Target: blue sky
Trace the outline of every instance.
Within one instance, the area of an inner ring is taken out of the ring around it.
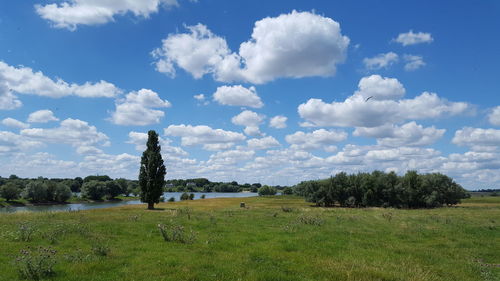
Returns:
[[[500,183],[500,104],[497,67],[500,63],[499,17],[500,5],[495,1],[233,1],[144,0],[136,1],[54,0],[50,1],[1,1],[0,9],[0,175],[67,177],[107,174],[113,177],[136,178],[147,131],[153,129],[160,133],[168,178],[205,177],[215,181],[263,182],[269,184],[294,184],[302,180],[322,178],[341,171],[352,172],[379,170],[403,173],[409,169],[446,173],[469,189],[493,187]]]

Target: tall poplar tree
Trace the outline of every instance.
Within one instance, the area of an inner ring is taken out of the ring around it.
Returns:
[[[154,209],[154,204],[159,202],[160,198],[163,193],[164,178],[166,173],[166,169],[164,165],[160,151],[161,151],[161,147],[158,142],[158,135],[154,130],[150,130],[148,133],[147,149],[142,154],[139,178],[139,184],[141,191],[140,197],[142,202],[148,203],[148,209]]]

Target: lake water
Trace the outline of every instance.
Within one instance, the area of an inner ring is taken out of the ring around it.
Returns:
[[[0,208],[0,213],[7,213],[24,211],[31,212],[41,212],[64,211],[91,210],[91,209],[106,208],[128,205],[146,204],[141,202],[138,200],[132,200],[128,201],[105,202],[85,203],[78,203],[54,205],[21,206],[19,207],[8,207]],[[257,196],[257,193],[248,193],[244,192],[240,193],[230,193],[212,192],[208,193],[198,192],[192,192],[195,195],[194,200],[200,199],[203,194],[206,199],[213,198],[241,198]],[[174,196],[175,200],[179,202],[182,192],[165,192],[164,195],[165,201]]]

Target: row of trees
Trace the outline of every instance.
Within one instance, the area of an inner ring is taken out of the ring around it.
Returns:
[[[167,192],[237,192],[246,191],[257,192],[262,185],[260,183],[248,184],[250,183],[240,184],[236,181],[228,182],[212,182],[205,178],[196,178],[192,179],[176,179],[166,180],[164,190]]]
[[[0,197],[2,197],[9,201],[21,198],[34,202],[65,202],[73,195],[69,186],[61,182],[48,181],[40,180],[33,180],[28,182],[24,188],[22,188],[18,185],[13,182],[9,182],[1,186],[0,187]]]
[[[409,171],[403,176],[398,176],[395,172],[386,173],[379,171],[375,171],[371,173],[361,173],[348,175],[343,172],[324,180],[310,181],[302,182],[295,187],[295,193],[305,197],[308,202],[312,202],[319,206],[333,206],[337,204],[346,207],[366,207],[370,206],[383,207],[408,208],[432,208],[447,205],[454,205],[460,203],[460,200],[468,196],[467,192],[458,184],[453,181],[450,177],[439,173],[425,174],[419,174],[415,171]]]

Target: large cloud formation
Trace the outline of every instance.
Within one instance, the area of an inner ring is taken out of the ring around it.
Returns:
[[[216,80],[224,82],[243,81],[259,84],[274,80],[283,77],[297,78],[315,76],[333,76],[336,71],[336,65],[343,62],[346,56],[346,50],[349,44],[349,38],[341,34],[340,25],[332,19],[309,12],[301,12],[293,11],[288,14],[283,14],[276,17],[268,17],[256,22],[250,40],[241,43],[238,53],[232,52],[229,48],[225,39],[212,33],[205,25],[199,24],[192,26],[187,26],[189,33],[171,34],[163,41],[162,47],[152,51],[156,60],[156,69],[170,76],[175,76],[176,66],[191,74],[195,78],[200,78],[206,74],[212,74]]]

